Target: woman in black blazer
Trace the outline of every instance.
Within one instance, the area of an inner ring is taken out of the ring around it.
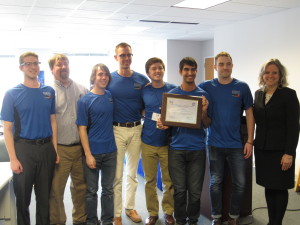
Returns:
[[[254,142],[256,173],[256,182],[265,188],[265,196],[268,209],[269,221],[268,225],[281,225],[288,203],[288,189],[294,188],[295,172],[295,158],[299,135],[299,102],[295,91],[287,87],[286,70],[278,59],[271,59],[262,66],[259,77],[259,84],[261,88],[255,92],[254,109],[254,115],[256,123],[256,133]]]

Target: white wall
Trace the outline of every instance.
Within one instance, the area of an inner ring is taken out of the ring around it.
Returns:
[[[289,73],[288,80],[290,84],[289,86],[297,91],[298,97],[300,99],[300,78],[299,74],[300,46],[300,8],[293,9],[282,12],[264,16],[258,18],[221,27],[216,29],[214,42],[215,54],[221,51],[227,51],[232,55],[234,67],[233,72],[233,76],[248,83],[251,89],[253,94],[258,87],[258,75],[261,65],[270,58],[278,58],[287,68]],[[300,164],[300,146],[298,145],[297,153],[298,157],[296,164],[296,172],[298,172]]]
[[[189,57],[193,57],[196,61],[198,65],[198,71],[196,79],[196,84],[199,84],[202,76],[201,75],[201,66],[203,63],[202,51],[202,47],[201,42],[197,41],[186,41],[168,40],[167,43],[167,64],[168,78],[168,82],[172,83],[176,85],[180,85],[182,82],[182,78],[179,73],[179,62],[180,62],[182,58],[189,56]]]
[[[167,81],[168,81],[168,75],[167,58],[167,40],[156,40],[158,41],[154,41],[153,47],[154,45],[153,52],[153,56],[151,57],[157,57],[162,59],[164,63],[166,68],[165,69],[164,80]]]

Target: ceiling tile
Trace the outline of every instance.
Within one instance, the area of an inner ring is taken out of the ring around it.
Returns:
[[[26,35],[37,37],[46,34],[58,36],[62,38],[72,36],[74,39],[80,36],[107,36],[111,35],[111,38],[115,38],[120,29],[127,26],[149,27],[149,29],[134,35],[127,35],[126,37],[133,36],[141,38],[164,39],[178,39],[205,40],[213,38],[213,32],[216,27],[240,21],[246,20],[296,7],[300,7],[300,0],[232,0],[227,2],[205,10],[171,7],[182,0],[0,0],[0,28],[2,36],[7,36],[15,34],[19,37],[31,39]],[[198,25],[189,25],[169,23],[150,23],[140,22],[140,20],[150,20],[180,22],[193,23],[198,23]]]

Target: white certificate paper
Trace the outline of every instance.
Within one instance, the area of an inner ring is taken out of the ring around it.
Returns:
[[[171,126],[191,128],[199,129],[201,126],[202,104],[202,97],[176,94],[167,93],[163,93],[162,99],[161,118],[162,123],[167,126]]]
[[[172,122],[195,124],[197,123],[197,119],[198,101],[194,100],[168,97],[167,100],[166,120]]]

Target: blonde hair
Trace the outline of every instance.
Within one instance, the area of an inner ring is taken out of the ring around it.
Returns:
[[[122,42],[118,44],[115,48],[115,52],[117,53],[118,48],[127,48],[127,47],[131,49],[131,47],[128,43],[124,42]]]
[[[69,63],[69,60],[67,56],[63,54],[56,54],[51,58],[49,59],[48,63],[51,70],[53,69],[54,65],[56,62],[57,61],[63,59],[63,60],[67,60]]]
[[[22,54],[21,54],[19,58],[19,62],[20,66],[24,61],[23,61],[25,57],[32,56],[37,58],[38,60],[38,55],[36,53],[32,52],[26,52]]]
[[[286,69],[281,63],[278,59],[274,58],[273,58],[269,60],[262,65],[259,75],[259,86],[263,89],[265,89],[265,84],[263,79],[263,75],[265,74],[266,69],[269,65],[273,65],[277,66],[277,67],[279,71],[279,79],[278,86],[279,88],[286,87],[288,86],[287,77],[287,71]]]
[[[225,57],[229,57],[232,63],[232,58],[230,54],[224,51],[223,51],[219,53],[215,56],[215,65],[216,65],[218,58],[224,56]]]

